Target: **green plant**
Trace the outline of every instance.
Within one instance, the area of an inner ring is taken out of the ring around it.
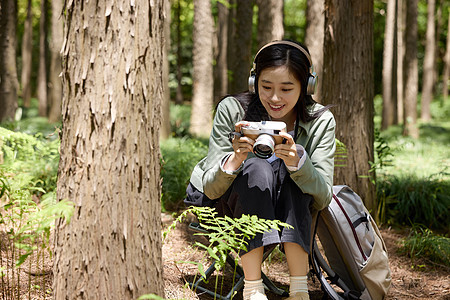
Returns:
[[[11,299],[15,298],[15,292],[19,293],[20,281],[21,277],[18,275],[22,269],[27,268],[24,264],[28,258],[29,280],[28,284],[29,292],[29,297],[31,296],[32,286],[36,286],[36,282],[42,278],[42,290],[45,294],[46,286],[46,280],[44,276],[31,278],[32,274],[31,267],[33,265],[37,268],[42,267],[45,263],[46,257],[51,256],[49,239],[51,230],[55,223],[56,219],[63,218],[68,222],[73,210],[73,204],[67,201],[56,202],[55,196],[54,192],[47,193],[41,188],[32,185],[32,182],[26,181],[33,177],[25,174],[17,174],[7,173],[0,167],[0,224],[6,235],[6,243],[3,243],[0,255],[0,259],[2,262],[1,268],[8,269],[7,274],[12,274],[9,276],[2,276],[0,289],[4,295],[8,295]],[[37,190],[41,193],[41,199],[39,204],[33,201]],[[3,261],[11,262],[3,266]],[[41,270],[38,275],[43,275]]]
[[[436,234],[431,230],[415,224],[411,229],[409,236],[401,241],[400,252],[407,255],[413,259],[420,257],[425,258],[434,263],[438,264],[442,264],[447,267],[450,267],[450,238]]]
[[[430,228],[434,228],[448,230],[450,215],[450,182],[442,179],[445,174],[438,174],[425,178],[421,178],[413,174],[403,174],[405,175],[385,176],[382,180],[378,180],[377,189],[377,198],[385,203],[386,208],[385,213],[389,223],[404,224],[408,225],[417,223],[424,224]]]
[[[29,274],[28,281],[28,299],[37,294],[45,295],[49,292],[46,285],[47,277],[43,270],[44,263],[51,258],[50,243],[50,233],[56,219],[63,218],[68,221],[73,210],[73,204],[64,200],[57,203],[55,198],[56,178],[59,156],[59,140],[46,138],[39,135],[32,136],[24,133],[14,132],[0,127],[0,180],[0,227],[5,234],[0,255],[2,274],[0,284],[0,291],[9,299],[20,299],[19,294],[24,291],[19,287],[25,284],[20,281],[27,279],[18,275],[24,270]]]
[[[187,138],[172,138],[161,142],[161,152],[162,156],[161,167],[162,189],[162,207],[166,210],[173,210],[179,207],[185,196],[186,187],[187,187],[191,173],[194,167],[202,158],[206,156],[208,148],[207,145],[196,139],[192,139],[185,137]]]
[[[48,192],[56,190],[57,172],[59,157],[59,139],[53,139],[45,138],[39,134],[33,136],[24,133],[11,131],[4,128],[0,127],[0,162],[3,162],[1,168],[15,174],[20,177],[29,177],[24,181],[29,181],[30,185],[34,187],[39,187]]]
[[[347,164],[345,162],[347,158],[347,148],[345,144],[339,140],[337,139],[335,139],[336,143],[336,147],[334,159],[335,167],[343,167]]]
[[[227,257],[229,253],[235,257],[235,265],[237,265],[239,252],[247,251],[248,241],[259,233],[263,233],[270,230],[280,230],[281,227],[292,228],[289,224],[284,223],[278,220],[272,220],[262,219],[255,216],[243,215],[239,218],[233,218],[226,216],[222,217],[218,216],[214,208],[208,207],[195,207],[191,206],[181,214],[174,221],[163,234],[163,241],[171,231],[175,228],[176,224],[182,222],[189,213],[196,215],[204,231],[195,234],[206,237],[208,241],[208,246],[196,241],[195,246],[204,249],[209,256],[216,261],[215,268],[217,271],[222,270],[225,266]],[[203,265],[197,262],[182,261],[177,263],[189,263],[197,265],[198,271],[204,279],[206,276]],[[216,289],[217,291],[218,278],[216,276]]]

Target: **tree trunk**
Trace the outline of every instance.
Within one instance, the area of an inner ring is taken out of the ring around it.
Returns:
[[[283,39],[284,34],[283,17],[283,9],[284,7],[283,0],[255,0],[258,7],[258,20],[257,31],[258,49],[270,42],[275,40],[279,40]]]
[[[403,75],[405,51],[404,44],[405,39],[404,35],[405,23],[405,11],[404,0],[397,0],[397,123],[403,122],[404,108],[404,75]]]
[[[28,0],[27,8],[27,12],[26,19],[24,25],[24,31],[22,41],[22,62],[21,81],[22,91],[23,107],[29,108],[31,104],[31,80],[32,58],[32,10],[32,1]]]
[[[46,117],[47,115],[48,104],[47,95],[47,81],[46,58],[47,46],[46,42],[47,34],[46,26],[47,20],[47,0],[41,0],[41,13],[40,18],[39,37],[39,64],[38,75],[37,79],[38,83],[37,91],[39,107],[39,116]]]
[[[193,49],[193,89],[192,106],[190,124],[190,131],[193,135],[206,137],[210,135],[212,124],[213,100],[213,68],[212,64],[213,60],[213,20],[210,0],[194,0]]]
[[[214,102],[217,103],[220,99],[222,97],[227,94],[228,88],[228,75],[227,56],[228,34],[228,18],[229,12],[227,7],[223,3],[217,2],[218,17],[217,26],[217,43],[218,45],[217,50],[215,74],[214,87]]]
[[[55,231],[54,282],[53,289],[54,299],[136,299],[143,294],[154,293],[163,297],[160,201],[159,136],[161,103],[163,96],[162,82],[163,0],[131,1],[119,0],[114,2],[101,0],[85,2],[73,1],[65,2],[65,33],[63,50],[63,86],[61,156],[58,174],[58,200],[67,199],[75,204],[75,209],[70,223],[57,222]]]
[[[448,94],[450,86],[449,82],[450,72],[450,34],[447,34],[446,52],[445,53],[444,60],[443,81],[443,92],[442,90],[444,102],[448,100]],[[448,19],[448,25],[447,32],[450,33],[450,16]]]
[[[435,44],[436,46],[435,37],[435,0],[428,0],[427,3],[427,19],[426,40],[425,55],[424,59],[423,72],[423,84],[422,88],[421,109],[421,117],[423,121],[427,122],[431,120],[430,106],[433,96],[434,77],[435,65]]]
[[[48,94],[49,106],[49,122],[56,122],[61,120],[61,104],[63,95],[62,92],[62,82],[60,76],[62,70],[61,65],[62,64],[60,51],[63,43],[63,17],[62,13],[63,7],[63,0],[52,0],[51,3],[52,7],[51,30],[50,51],[50,55],[49,86]]]
[[[18,105],[17,99],[18,84],[16,62],[16,41],[17,7],[17,0],[0,0],[0,108],[0,122],[14,119],[16,110]]]
[[[443,20],[442,15],[442,11],[444,7],[444,2],[447,3],[447,1],[443,0],[445,1],[436,0],[436,4],[437,10],[436,10],[435,39],[435,61],[434,65],[433,86],[433,95],[437,94],[438,91],[436,87],[437,87],[439,80],[440,61],[442,64],[445,49],[440,47],[439,48],[441,32],[444,28]],[[445,7],[446,9],[448,5]]]
[[[314,71],[318,74],[317,87],[313,97],[315,101],[322,102],[321,96],[323,72],[322,73],[323,65],[324,27],[324,1],[308,0],[306,13],[307,23],[305,41],[305,43],[311,55],[314,67]]]
[[[393,78],[394,46],[395,18],[396,14],[395,13],[396,0],[388,0],[387,9],[384,43],[382,79],[383,81],[383,100],[382,121],[382,125],[381,127],[383,130],[394,124],[394,122],[396,115],[395,102],[395,94],[393,91]]]
[[[228,65],[231,75],[228,85],[230,93],[236,93],[248,90],[248,82],[249,72],[251,68],[252,56],[251,52],[252,40],[252,29],[253,7],[253,0],[235,0],[236,6],[233,13],[230,13],[229,30],[232,30],[231,35],[228,39]],[[230,26],[232,22],[234,26]]]
[[[164,140],[170,137],[171,132],[170,115],[170,102],[169,75],[169,61],[168,57],[170,46],[170,24],[171,6],[170,1],[164,1],[164,27],[163,60],[162,58],[163,65],[163,69],[162,77],[163,75],[164,95],[162,106],[162,121],[160,135],[160,139]]]
[[[181,38],[182,40],[181,33],[181,0],[178,0],[177,3],[176,13],[177,19],[176,17],[177,31],[177,59],[176,74],[177,82],[176,97],[175,102],[178,104],[183,104],[184,100],[184,98],[182,88],[182,70],[181,68],[183,64],[182,53]]]
[[[405,90],[404,95],[405,95],[404,108],[404,127],[403,134],[418,139],[419,133],[417,126],[417,107],[418,85],[418,71],[417,48],[417,30],[418,0],[406,0],[406,26],[405,37],[406,35],[405,48],[404,75],[405,76],[404,85]]]
[[[335,170],[335,184],[348,184],[364,199],[364,203],[375,217],[377,213],[377,204],[375,194],[375,186],[367,176],[375,178],[375,174],[369,173],[370,167],[369,162],[374,162],[374,129],[373,118],[374,112],[373,99],[374,95],[373,76],[373,1],[325,0],[325,24],[323,72],[328,75],[323,79],[323,99],[325,104],[337,104],[334,113],[336,120],[336,137],[347,146],[348,156],[345,167],[340,167]]]

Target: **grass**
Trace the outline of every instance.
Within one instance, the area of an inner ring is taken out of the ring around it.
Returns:
[[[433,231],[425,227],[416,225],[412,227],[410,235],[401,241],[400,252],[409,256],[413,260],[416,258],[425,258],[435,264],[440,264],[450,268],[450,238],[435,234]]]

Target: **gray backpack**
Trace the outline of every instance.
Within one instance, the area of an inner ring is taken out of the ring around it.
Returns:
[[[326,295],[332,299],[358,299],[367,300],[384,299],[389,289],[391,281],[391,275],[386,247],[376,224],[370,215],[359,196],[348,186],[342,185],[333,187],[333,199],[329,206],[320,212],[317,219],[310,259],[313,271],[319,280]],[[316,234],[320,243],[316,240]]]

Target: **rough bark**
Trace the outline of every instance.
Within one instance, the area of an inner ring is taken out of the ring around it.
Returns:
[[[404,44],[405,39],[404,35],[405,25],[405,11],[404,0],[397,0],[397,62],[397,119],[397,123],[403,122],[404,108],[404,78],[403,71],[405,51]]]
[[[58,174],[57,199],[67,199],[75,204],[75,209],[70,223],[57,222],[55,231],[54,280],[53,291],[55,299],[136,299],[143,294],[154,293],[163,297],[160,201],[159,136],[161,102],[163,97],[162,70],[163,0],[131,1],[109,1],[101,0],[87,2],[65,1],[65,23],[63,53],[63,86],[61,156]]]
[[[234,0],[234,2],[230,1],[235,4],[233,9],[229,16],[229,30],[231,30],[228,40],[228,66],[230,73],[229,81],[228,83],[229,93],[236,93],[248,90],[248,82],[249,72],[251,68],[252,56],[251,52],[252,40],[252,28],[253,6],[253,0]]]
[[[382,79],[383,83],[383,99],[382,122],[381,128],[386,130],[389,126],[393,125],[396,117],[396,95],[393,82],[394,80],[394,43],[396,7],[396,0],[388,0],[384,40],[383,59]]]
[[[63,18],[62,14],[63,4],[63,0],[51,0],[52,10],[51,26],[50,53],[50,64],[48,90],[49,110],[48,119],[49,117],[49,122],[56,122],[61,120],[61,116],[62,88],[62,82],[60,76],[62,69],[62,64],[60,51],[63,43]]]
[[[318,74],[317,87],[313,97],[315,101],[322,102],[321,95],[323,76],[322,68],[323,62],[323,54],[324,32],[324,1],[308,0],[306,13],[307,23],[305,41],[306,46],[310,52],[312,61],[313,61],[314,71]]]
[[[228,88],[228,75],[227,56],[228,34],[228,16],[229,12],[227,7],[223,3],[217,2],[218,17],[217,26],[217,49],[215,73],[214,88],[214,102],[217,103],[220,99],[222,97],[227,94]]]
[[[338,167],[335,171],[335,184],[346,184],[350,186],[361,196],[369,210],[375,217],[377,208],[375,193],[375,187],[367,176],[375,177],[370,172],[370,161],[374,162],[374,130],[373,117],[374,113],[373,100],[374,95],[373,74],[373,1],[325,0],[325,9],[324,63],[323,67],[324,77],[322,90],[324,103],[328,104],[332,103],[338,105],[333,110],[336,120],[336,137],[347,146],[348,156],[345,167]]]
[[[169,75],[169,61],[168,57],[170,46],[170,20],[171,8],[170,1],[164,1],[164,24],[163,57],[162,61],[163,63],[163,73],[164,96],[162,106],[162,121],[161,125],[160,138],[163,140],[169,138],[171,133],[170,116],[170,102]]]
[[[17,77],[16,58],[16,37],[17,15],[17,4],[16,0],[0,0],[0,108],[0,122],[14,119],[17,106],[17,94],[19,86]]]
[[[27,13],[26,18],[24,24],[24,31],[22,41],[22,48],[21,50],[22,56],[21,85],[23,104],[24,107],[29,108],[31,104],[31,80],[32,58],[32,5],[32,1],[28,0],[27,7]]]
[[[449,82],[450,72],[450,34],[448,34],[447,37],[446,50],[444,58],[443,82],[443,92],[442,90],[444,101],[448,101],[448,94],[450,86]],[[450,32],[450,16],[448,19],[448,25],[447,32]]]
[[[417,48],[417,30],[418,0],[406,0],[406,12],[405,43],[404,78],[404,114],[403,119],[404,127],[403,134],[407,136],[418,138],[419,134],[417,126],[417,107],[418,85],[418,71]]]
[[[209,136],[212,126],[213,96],[213,68],[212,64],[213,60],[213,20],[210,0],[194,0],[193,49],[193,90],[192,105],[190,123],[190,131],[193,135],[200,136]]]
[[[37,93],[39,106],[38,111],[40,116],[46,117],[47,115],[48,104],[47,93],[47,73],[46,62],[47,42],[46,44],[47,34],[46,26],[47,20],[47,0],[41,0],[41,10],[39,32],[39,64],[37,82]]]
[[[427,0],[427,22],[426,37],[425,54],[423,68],[423,73],[421,105],[421,116],[422,120],[426,122],[431,120],[431,116],[430,105],[433,98],[433,91],[434,81],[436,44],[435,37],[435,0]]]
[[[260,48],[266,44],[272,41],[277,40],[281,40],[284,36],[283,13],[284,3],[283,5],[283,0],[255,0],[258,7],[258,18],[257,33],[258,48]]]

